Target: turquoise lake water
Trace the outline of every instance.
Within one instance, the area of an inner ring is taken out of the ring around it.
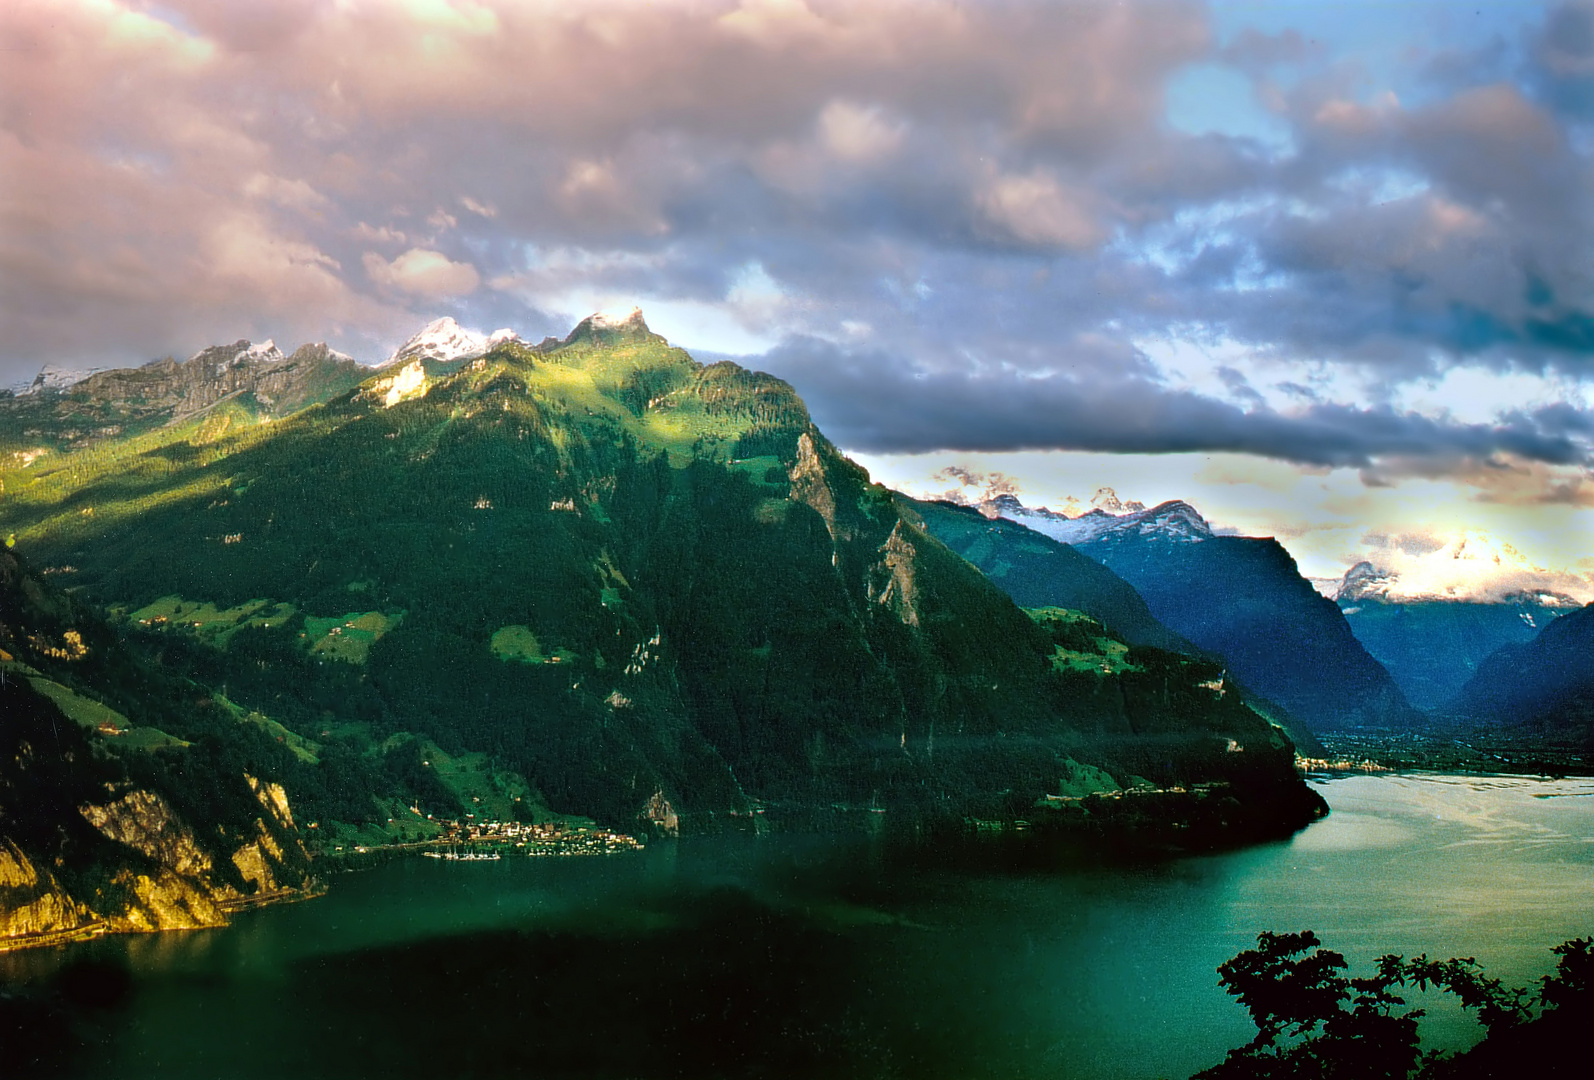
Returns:
[[[118,991],[76,1013],[48,1070],[75,1076],[978,1077],[1186,1077],[1252,1036],[1247,1015],[1217,987],[1215,966],[1253,942],[1258,931],[1312,929],[1363,974],[1381,952],[1473,957],[1508,983],[1527,984],[1553,969],[1552,945],[1594,932],[1594,781],[1377,774],[1319,784],[1334,813],[1287,842],[1215,856],[1111,866],[938,856],[848,837],[708,838],[656,845],[636,856],[459,863],[413,858],[334,878],[325,898],[246,914],[224,931],[106,939],[70,948],[0,957],[0,972],[12,989],[48,987],[79,970],[128,972]],[[1471,1019],[1439,999],[1425,1028],[1430,1045],[1465,1046],[1479,1034]]]

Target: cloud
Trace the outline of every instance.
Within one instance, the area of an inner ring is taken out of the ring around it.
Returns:
[[[1083,193],[1064,189],[1054,177],[1041,172],[1018,176],[997,176],[977,195],[979,206],[991,223],[1022,242],[1068,249],[1089,249],[1102,238],[1102,232],[1085,206],[1087,200]]]
[[[1441,473],[1486,486],[1498,461],[1540,470],[1545,497],[1585,498],[1565,473],[1588,455],[1586,386],[1594,379],[1594,282],[1589,3],[1515,12],[1509,35],[1412,38],[1383,70],[1284,14],[1264,30],[1192,2],[962,4],[953,0],[715,0],[679,5],[611,0],[388,4],[17,0],[0,8],[7,72],[0,98],[1,365],[8,381],[46,362],[128,363],[244,335],[333,339],[375,355],[436,313],[538,337],[595,308],[644,301],[657,325],[691,343],[761,352],[746,361],[788,375],[842,442],[875,448],[1049,446],[1155,453],[1217,448],[1314,466],[1344,464],[1376,484]],[[1191,69],[1216,71],[1250,93],[1279,139],[1181,131],[1170,120],[1170,90]],[[1543,385],[1465,416],[1410,391],[1464,368]],[[1141,342],[1222,351],[1196,379]]]
[[[474,267],[467,263],[453,262],[439,252],[412,247],[390,263],[375,253],[367,252],[361,260],[372,281],[384,287],[397,289],[418,297],[435,298],[455,297],[474,291],[480,283],[480,276]]]
[[[808,387],[807,400],[816,420],[840,443],[873,452],[919,452],[942,449],[993,452],[1050,449],[1134,453],[1237,452],[1308,466],[1360,468],[1371,482],[1387,482],[1386,475],[1458,476],[1475,480],[1479,470],[1508,471],[1512,461],[1584,468],[1594,463],[1589,412],[1561,406],[1509,415],[1493,423],[1465,423],[1387,408],[1318,403],[1285,413],[1261,406],[1246,409],[1186,390],[1170,390],[1146,378],[1124,373],[1112,353],[1089,341],[1074,342],[1072,365],[1059,356],[1054,370],[1040,372],[966,364],[931,370],[890,353],[849,351],[811,338],[776,350],[769,356],[771,370]]]

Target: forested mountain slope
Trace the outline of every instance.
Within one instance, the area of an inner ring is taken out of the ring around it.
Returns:
[[[704,367],[648,330],[640,317],[584,321],[568,338],[532,347],[508,340],[477,360],[396,364],[353,391],[285,419],[118,440],[5,471],[0,524],[84,597],[110,606],[130,640],[303,740],[308,755],[351,741],[365,757],[403,737],[450,754],[481,753],[551,806],[623,824],[667,804],[692,828],[781,805],[890,807],[915,814],[1019,813],[1086,762],[1122,785],[1232,781],[1251,824],[1284,831],[1307,820],[1318,806],[1294,775],[1289,741],[1231,695],[1212,690],[1212,664],[1128,647],[1072,613],[1029,614],[901,512],[890,494],[828,444],[786,383],[724,363]],[[422,759],[407,774],[418,807],[429,805]]]

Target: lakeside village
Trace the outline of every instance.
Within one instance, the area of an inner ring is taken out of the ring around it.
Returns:
[[[435,820],[428,818],[439,830],[435,835],[419,840],[391,842],[384,845],[357,844],[333,846],[334,855],[419,853],[426,857],[455,861],[496,861],[508,854],[535,857],[563,857],[612,854],[639,850],[645,845],[635,837],[591,826],[570,824],[560,821],[535,824],[516,821]]]

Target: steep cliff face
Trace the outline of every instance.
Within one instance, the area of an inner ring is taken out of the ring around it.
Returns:
[[[8,713],[34,737],[15,740],[0,767],[0,950],[101,934],[224,926],[231,910],[293,895],[307,886],[309,859],[293,825],[291,811],[283,787],[242,774],[235,781],[258,799],[259,811],[249,837],[233,849],[224,863],[202,845],[193,825],[180,816],[165,797],[144,788],[122,789],[126,782],[102,779],[114,771],[114,762],[64,715],[50,715],[55,706],[22,683],[6,681],[0,695]],[[63,812],[70,798],[94,790],[113,797],[76,806],[77,822]]]
[[[89,909],[72,898],[49,872],[40,872],[23,852],[10,839],[0,838],[0,940],[61,934],[95,923],[96,917]]]

